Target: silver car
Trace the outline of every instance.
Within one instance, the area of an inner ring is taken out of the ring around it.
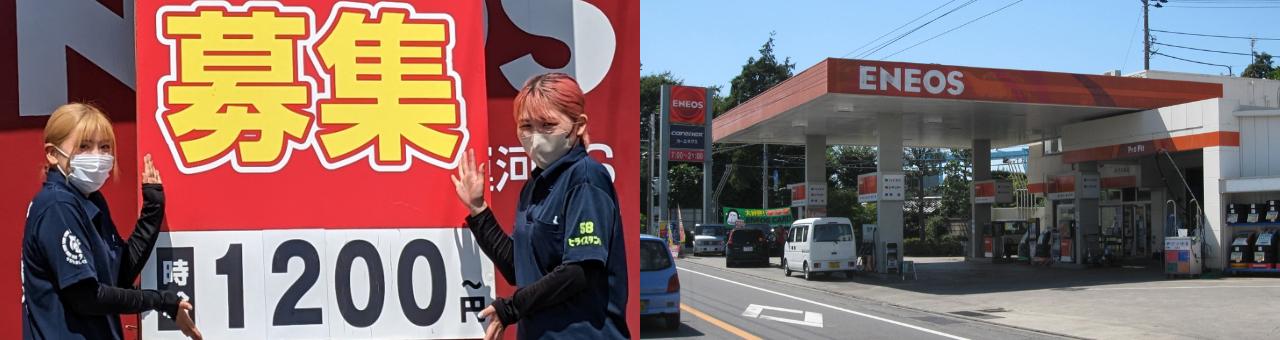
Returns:
[[[725,251],[725,239],[729,226],[721,224],[699,224],[694,226],[694,240],[693,245],[695,255],[713,253],[723,255]]]

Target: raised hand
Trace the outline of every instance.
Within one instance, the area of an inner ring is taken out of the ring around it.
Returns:
[[[485,164],[477,164],[475,161],[474,150],[469,150],[464,155],[455,175],[451,175],[451,179],[455,187],[456,193],[459,199],[467,208],[472,217],[484,211],[487,207],[484,198],[484,194],[487,189],[487,184],[485,178]]]
[[[155,168],[152,162],[151,154],[146,154],[144,157],[144,168],[142,171],[142,184],[162,184],[161,178],[159,172]]]

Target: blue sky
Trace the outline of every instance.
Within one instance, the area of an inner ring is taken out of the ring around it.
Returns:
[[[950,0],[890,1],[714,1],[646,0],[641,3],[641,50],[642,74],[670,71],[690,85],[727,87],[729,80],[739,73],[746,59],[755,55],[771,31],[775,31],[775,53],[780,57],[789,57],[797,66],[797,73],[828,57],[854,57],[862,52],[849,54],[872,40]],[[1142,69],[1141,4],[1134,0],[1026,0],[961,28],[884,60],[1097,74],[1117,68],[1126,74]],[[1166,8],[1151,8],[1151,28],[1179,32],[1270,38],[1280,37],[1280,0],[1170,0]],[[1012,3],[1016,0],[977,0],[862,59],[879,59]],[[1249,54],[1249,40],[1212,38],[1153,32],[1158,42],[1189,47]],[[1249,56],[1231,55],[1157,46],[1160,52],[1183,58],[1233,66],[1236,75],[1251,61]],[[1151,69],[1223,75],[1226,68],[1189,63],[1155,55],[1151,62]],[[970,0],[958,0],[899,31],[906,31]],[[1257,41],[1256,50],[1280,55],[1280,41]],[[1203,7],[1254,7],[1250,8],[1207,8]]]

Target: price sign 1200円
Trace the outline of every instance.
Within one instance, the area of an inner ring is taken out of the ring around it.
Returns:
[[[483,3],[409,0],[370,2],[293,0],[236,2],[147,0],[136,4],[137,112],[138,154],[151,154],[163,177],[166,200],[166,227],[142,276],[143,288],[174,291],[194,302],[194,318],[206,337],[220,339],[307,338],[482,338],[485,324],[476,315],[495,298],[493,267],[462,223],[467,211],[457,202],[449,175],[456,170],[465,150],[477,149],[478,162],[487,162],[487,125]],[[181,337],[172,321],[156,313],[143,314],[144,339]]]

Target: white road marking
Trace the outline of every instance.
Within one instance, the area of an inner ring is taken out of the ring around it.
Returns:
[[[1166,289],[1202,289],[1225,288],[1280,288],[1280,285],[1250,286],[1239,285],[1241,286],[1225,285],[1227,286],[1182,286],[1160,287],[1126,287],[1104,288],[1086,288],[1080,287],[1084,290],[1089,291],[1114,290],[1143,290]]]
[[[823,303],[761,288],[749,285],[731,280],[683,268],[678,268],[679,270],[723,281],[745,287],[804,302],[872,319],[924,332],[958,340],[969,340],[969,339],[930,329],[888,319],[855,311]]]
[[[804,311],[784,308],[751,304],[747,308],[742,315],[749,318],[757,318],[766,320],[770,320],[800,325],[821,328],[823,327],[823,317],[821,313]],[[799,320],[789,319],[773,316],[765,315],[761,315],[764,310],[773,310],[802,315],[805,320]]]

